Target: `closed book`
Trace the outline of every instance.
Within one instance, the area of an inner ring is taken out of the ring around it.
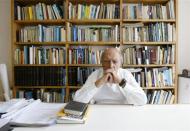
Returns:
[[[63,113],[59,113],[58,115],[58,119],[57,117],[56,122],[58,124],[84,124],[86,119],[86,117],[82,115],[80,118],[80,116],[78,117],[74,115],[72,115],[64,114],[64,110]],[[60,115],[61,114],[63,115]]]
[[[87,119],[88,111],[89,113],[89,108],[85,108],[87,109],[83,112],[83,114],[79,116],[78,115],[66,114],[64,109],[60,110],[57,115],[56,123],[59,124],[84,124]]]
[[[72,101],[68,103],[64,108],[64,112],[68,114],[79,115],[79,116],[83,114],[88,106],[88,105],[89,104],[80,102],[74,101]]]

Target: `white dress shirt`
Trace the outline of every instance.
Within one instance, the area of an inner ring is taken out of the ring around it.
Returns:
[[[98,104],[127,104],[142,105],[146,104],[147,100],[147,98],[144,92],[137,82],[136,81],[132,74],[126,69],[124,69],[120,68],[117,73],[119,77],[126,79],[127,82],[124,88],[121,87],[117,84],[115,84],[107,83],[99,87],[96,87],[95,83],[96,81],[97,80],[103,76],[103,69],[101,68],[97,70],[90,75],[85,83],[82,88],[77,91],[76,92],[74,98],[75,102],[76,101],[87,103],[92,102],[92,101]]]

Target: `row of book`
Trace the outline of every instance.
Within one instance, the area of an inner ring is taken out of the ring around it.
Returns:
[[[146,103],[151,104],[173,104],[174,102],[175,97],[171,90],[166,90],[168,91],[164,90],[153,90],[155,91],[147,92],[147,96],[148,102]]]
[[[176,29],[175,24],[160,22],[162,23],[152,23],[145,25],[141,23],[133,24],[125,24],[122,29],[123,31],[123,38],[124,42],[132,42],[153,41],[157,42],[162,41],[174,41],[176,40],[175,35],[176,37]],[[72,28],[69,22],[68,25],[68,41],[80,42],[85,41],[102,41],[119,42],[120,40],[120,34],[119,25],[112,25],[114,26],[108,25],[73,25]],[[62,42],[66,41],[66,31],[65,27],[61,26],[45,26],[40,25],[36,26],[26,26],[20,29],[19,31],[18,38],[20,42]]]
[[[164,64],[174,64],[175,62],[175,45],[159,46],[141,46],[137,45],[139,46],[129,46],[126,48],[122,50],[123,57],[123,61],[124,65],[134,65],[138,64],[139,65],[144,64],[148,65],[151,64],[155,64],[159,65]],[[65,64],[66,62],[66,52],[65,47],[47,46],[43,47],[37,46],[25,46],[22,48],[16,48],[15,51],[15,64]],[[69,49],[69,64],[101,64],[101,56],[104,50],[100,49],[94,50],[92,48],[94,47],[86,46],[71,46]]]
[[[112,25],[114,26],[108,25],[76,25],[70,26],[72,25],[68,24],[68,41],[76,41],[80,42],[85,41],[110,41],[119,42],[119,33],[120,35],[119,25]]]
[[[92,68],[94,67],[89,68],[83,67],[71,67],[70,69],[69,67],[68,74],[68,84],[71,86],[78,86],[78,85],[82,86],[85,82],[90,74],[98,68]]]
[[[44,102],[58,103],[62,103],[60,102],[64,103],[65,101],[65,92],[66,92],[65,88],[57,89],[45,89],[47,90],[40,88],[42,89],[34,89],[18,90],[16,93],[16,98],[21,98],[32,99],[32,98],[36,100],[39,99],[40,99]]]
[[[18,5],[20,4],[15,4],[15,12],[16,14],[15,13],[16,20],[50,20],[59,19],[63,19],[64,15],[64,6],[58,4],[48,5],[44,3],[39,3],[35,5],[23,6]]]
[[[15,58],[14,63],[17,64],[65,64],[66,62],[66,52],[65,47],[63,47],[57,46],[59,47],[53,46],[42,46],[44,47],[36,46],[25,46],[22,48],[16,48],[15,51]]]
[[[19,31],[18,36],[17,36],[19,40],[17,41],[22,42],[62,42],[66,41],[66,30],[64,26],[45,26],[40,24],[36,26],[28,26],[22,27]]]
[[[123,50],[123,54],[124,64],[131,65],[136,65],[147,64],[145,65],[154,64],[160,65],[163,64],[174,64],[175,62],[175,45],[168,46],[168,45],[166,46],[130,46]]]
[[[123,6],[122,10],[122,14],[124,19],[175,19],[175,13],[174,2],[175,1],[171,0],[166,3],[168,4],[161,5],[163,4],[147,5],[141,3],[137,4],[126,3],[121,6]]]
[[[174,19],[175,17],[175,13],[174,2],[173,0],[169,0],[166,4],[144,5],[142,3],[138,4],[130,3],[124,3],[122,6],[122,10],[123,18],[126,19]],[[68,10],[68,18],[71,19],[116,19],[120,18],[120,8],[119,4],[107,4],[102,2],[98,4],[74,4],[70,2],[69,1]],[[60,4],[55,3],[57,4],[48,5],[44,3],[40,3],[28,6],[20,6],[19,4],[15,3],[15,16],[17,20],[44,20],[63,19],[64,17],[64,1]]]
[[[120,10],[119,5],[115,4],[105,4],[101,2],[100,4],[72,4],[70,1],[69,6],[69,14],[68,18],[71,19],[118,19],[120,15]]]
[[[42,89],[28,90],[20,90],[16,92],[16,98],[36,99],[40,99],[44,102],[56,103],[65,102],[65,88],[61,88],[63,89],[52,89],[46,90]],[[173,104],[174,102],[174,95],[173,95],[171,90],[156,90],[152,91],[145,91],[147,96],[148,101],[147,104]],[[72,98],[69,100],[72,101]],[[74,94],[73,92],[72,94]]]
[[[18,86],[62,86],[66,85],[66,72],[64,67],[47,67],[49,66],[41,67],[43,66],[35,67],[37,66],[28,67],[16,66],[15,68],[14,66],[14,71],[15,85]]]
[[[141,23],[131,24],[125,24],[122,29],[123,31],[123,40],[126,42],[135,42],[152,41],[156,42],[169,41],[175,41],[176,39],[176,29],[175,24],[170,23],[166,23],[160,22],[162,23],[152,23],[145,25]]]
[[[146,68],[146,66],[143,70],[143,68],[138,68],[133,70],[135,71],[131,71],[136,80],[142,88],[143,87],[169,87],[167,86],[171,87],[174,86],[175,80],[174,81],[175,75],[175,69],[173,68],[164,67],[154,68]]]
[[[92,48],[90,47],[76,47],[72,46],[74,47],[69,48],[69,64],[101,64],[101,56],[103,52],[103,50],[92,50]]]

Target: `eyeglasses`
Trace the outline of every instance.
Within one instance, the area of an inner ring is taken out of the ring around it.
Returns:
[[[103,60],[103,64],[110,64],[108,63],[118,64],[119,62],[119,60]]]

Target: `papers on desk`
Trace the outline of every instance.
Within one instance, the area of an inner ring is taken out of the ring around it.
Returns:
[[[21,110],[25,107],[30,104],[35,100],[32,99],[28,100],[22,99],[13,99],[11,100],[0,104],[1,108],[0,109],[0,118],[3,118],[10,119],[17,115],[18,113],[19,115],[20,110]]]
[[[0,119],[0,131],[10,131],[10,126],[8,122],[10,121],[6,119]]]
[[[56,122],[56,118],[57,112],[61,110],[63,108],[63,104],[47,103],[43,103],[39,100],[32,100],[34,101],[30,101],[30,103],[22,108],[14,112],[16,113],[9,115],[3,118],[9,119],[11,125],[22,126],[45,126],[53,124]],[[11,112],[11,108],[12,109],[14,110],[10,104],[10,108],[8,108],[8,103],[7,106],[3,106],[4,108],[0,110],[4,110],[3,109]],[[27,101],[26,99],[25,101]],[[24,101],[23,103],[25,103]],[[4,115],[6,115],[5,113]]]
[[[37,100],[28,106],[24,109],[23,113],[11,120],[11,125],[24,126],[45,126],[53,124],[56,122],[56,115],[58,111],[62,108],[63,108],[63,104],[44,103],[43,103],[39,100]]]

